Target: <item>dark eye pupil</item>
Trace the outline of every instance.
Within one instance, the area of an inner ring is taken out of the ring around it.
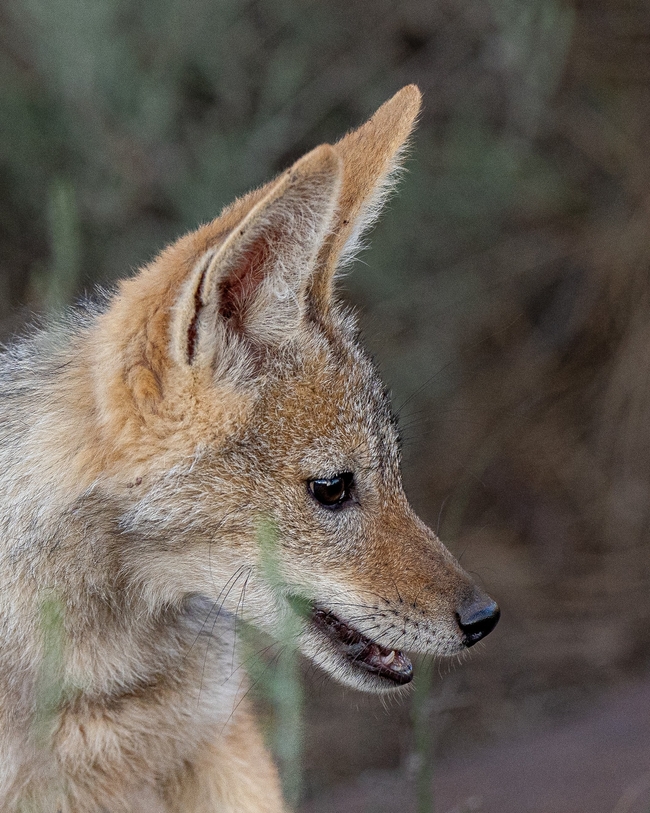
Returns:
[[[351,474],[346,473],[332,478],[324,479],[317,479],[309,481],[309,488],[312,494],[317,501],[324,505],[331,506],[341,503],[349,497],[348,493],[352,478]]]
[[[330,503],[339,501],[343,495],[344,491],[344,484],[342,478],[338,477],[330,480],[322,480],[314,482],[314,494],[321,502]]]

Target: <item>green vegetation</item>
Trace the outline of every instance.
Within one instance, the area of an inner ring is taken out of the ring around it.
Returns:
[[[57,716],[66,695],[64,680],[64,650],[65,644],[64,611],[62,602],[53,593],[42,599],[39,618],[43,645],[43,653],[36,691],[36,707],[33,726],[34,737],[41,747],[48,747],[50,737],[56,724]]]
[[[303,746],[304,730],[303,715],[304,693],[297,647],[297,639],[307,607],[301,600],[284,594],[277,550],[278,534],[275,524],[267,519],[260,524],[259,541],[261,569],[267,582],[272,585],[278,597],[278,603],[284,607],[277,633],[277,652],[269,669],[260,662],[252,664],[252,676],[262,697],[267,701],[273,712],[269,742],[280,767],[285,797],[291,806],[297,805],[301,797],[303,786]]]

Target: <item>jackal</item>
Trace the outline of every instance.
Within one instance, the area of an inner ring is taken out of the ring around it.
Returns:
[[[355,688],[384,693],[409,682],[413,670],[405,651],[453,656],[489,633],[498,620],[498,606],[475,586],[431,530],[414,515],[401,488],[397,426],[373,363],[359,344],[354,316],[334,296],[334,277],[377,212],[419,110],[420,93],[410,85],[384,104],[366,124],[334,145],[320,145],[269,184],[239,199],[213,221],[175,242],[100,305],[86,307],[6,350],[0,365],[0,508],[2,535],[0,546],[0,808],[7,813],[34,811],[69,813],[275,813],[284,809],[274,767],[260,740],[239,676],[229,681],[236,614],[273,635],[300,603],[298,648],[335,678]],[[263,565],[259,537],[264,523],[275,529],[274,578]],[[209,655],[195,641],[210,636]]]

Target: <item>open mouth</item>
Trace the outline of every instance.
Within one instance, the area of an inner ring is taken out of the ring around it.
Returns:
[[[386,679],[398,685],[402,685],[411,681],[413,674],[412,662],[401,651],[387,648],[376,643],[327,610],[315,607],[312,612],[312,620],[315,626],[332,641],[341,656],[352,666]]]

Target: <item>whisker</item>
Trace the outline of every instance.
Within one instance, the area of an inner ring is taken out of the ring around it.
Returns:
[[[250,569],[244,581],[236,607],[234,621],[234,626],[233,645],[231,661],[231,668],[234,672],[235,654],[238,629],[237,631],[238,616],[241,605],[242,622],[243,621],[244,605],[247,585],[253,569]]]
[[[234,586],[247,568],[250,574],[251,566],[241,566],[236,572],[237,574],[235,578],[231,577],[228,581],[233,581],[226,592],[220,605],[211,628],[210,636],[212,636],[217,623],[221,615],[225,602]],[[197,700],[197,705],[200,700],[205,674],[206,667],[209,648],[209,641],[206,645],[206,649],[203,664]]]
[[[236,577],[243,569],[247,567],[246,565],[240,565],[229,578],[223,586],[216,599],[212,601],[212,605],[209,610],[196,636],[193,640],[184,656],[184,660],[188,657],[192,650],[192,649],[203,633],[212,612],[216,608],[223,593],[232,579]],[[224,599],[227,597],[227,593]],[[214,624],[212,628],[214,630]]]
[[[286,645],[281,645],[279,650],[267,664],[259,675],[254,681],[250,682],[246,690],[236,703],[222,728],[221,734],[223,734],[234,715],[254,687],[258,685],[266,673],[279,659],[286,648]],[[247,677],[245,674],[240,684],[240,689]]]

